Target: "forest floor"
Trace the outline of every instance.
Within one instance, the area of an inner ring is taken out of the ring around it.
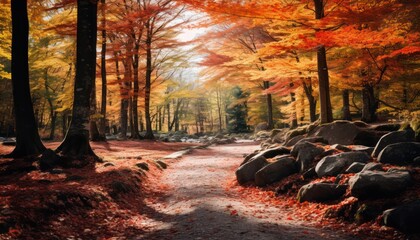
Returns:
[[[92,143],[96,153],[104,158],[105,163],[81,169],[69,169],[48,173],[32,170],[28,172],[10,171],[11,160],[0,160],[0,239],[401,239],[405,237],[392,230],[369,224],[360,226],[331,219],[324,219],[325,205],[317,204],[297,203],[294,197],[276,197],[273,190],[251,186],[241,187],[236,182],[234,173],[245,155],[259,148],[258,143],[246,142],[208,147],[204,149],[195,149],[181,158],[163,160],[170,166],[164,171],[156,161],[169,154],[196,145],[192,144],[136,141],[111,141],[107,143]],[[0,146],[0,154],[9,152],[12,148]],[[47,147],[54,148],[59,143],[49,143]],[[145,162],[149,170],[144,169]]]

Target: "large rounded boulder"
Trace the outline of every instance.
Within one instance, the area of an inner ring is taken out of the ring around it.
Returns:
[[[351,194],[352,196],[363,199],[368,198],[374,198],[390,196],[397,194],[404,190],[409,184],[411,180],[411,177],[409,173],[404,171],[398,172],[388,172],[368,171],[364,171],[350,178],[349,182]]]
[[[332,183],[313,183],[302,186],[300,189],[297,197],[299,202],[309,201],[310,202],[320,202],[337,199],[341,197],[345,194],[347,186],[343,185],[340,185]]]
[[[364,152],[345,152],[339,154],[325,157],[318,162],[315,168],[316,173],[319,177],[330,176],[336,176],[344,171],[352,164],[356,162],[366,163],[370,158],[368,154]]]
[[[413,142],[415,138],[415,132],[410,128],[407,129],[402,131],[391,132],[381,137],[374,150],[372,154],[373,157],[378,157],[379,153],[386,147],[391,144],[406,142]]]
[[[242,165],[237,169],[235,173],[239,184],[244,184],[255,179],[255,173],[268,164],[268,162],[265,157],[261,156],[256,156],[252,158],[249,161]]]
[[[293,147],[291,151],[291,155],[297,157],[297,164],[298,162],[300,172],[303,172],[309,169],[312,164],[313,160],[318,156],[325,152],[324,148],[321,147],[309,142],[299,142]]]
[[[379,154],[378,159],[379,162],[384,163],[399,165],[420,164],[415,159],[420,156],[420,143],[416,142],[405,142],[401,143],[397,143],[389,145],[382,150]]]
[[[383,221],[386,226],[392,227],[397,229],[403,232],[412,233],[420,233],[420,218],[419,220],[420,212],[420,200],[418,200],[413,202],[402,205],[395,208],[384,211],[383,216]]]
[[[289,155],[285,155],[279,157],[273,162],[265,166],[255,173],[255,182],[257,186],[264,186],[273,183],[282,179],[292,174],[297,173],[297,169],[295,159]]]
[[[317,127],[311,135],[316,136],[322,137],[323,139],[327,140],[330,145],[335,144],[350,145],[354,144],[354,140],[358,134],[362,130],[357,126],[349,121],[336,121],[331,123],[321,125]]]

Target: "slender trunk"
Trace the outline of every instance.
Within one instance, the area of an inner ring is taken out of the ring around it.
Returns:
[[[88,126],[89,122],[90,106],[90,98],[92,91],[92,84],[96,74],[96,59],[97,13],[97,2],[88,0],[77,0],[77,38],[76,61],[76,74],[74,88],[74,96],[72,118],[70,127],[62,144],[56,150],[69,159],[76,159],[84,164],[88,164],[87,160],[92,158],[87,156],[94,157],[95,160],[99,160],[94,153],[90,146],[89,139],[89,130]]]
[[[125,139],[127,135],[128,109],[128,91],[125,86],[120,76],[119,60],[118,57],[119,57],[117,52],[114,52],[117,81],[119,83],[120,87],[120,98],[121,96],[120,105],[120,110],[119,123],[120,127],[119,136],[120,138]]]
[[[220,96],[218,88],[216,92],[217,94],[217,106],[218,112],[219,128],[220,133],[222,130],[222,119],[221,104],[221,100],[219,94]]]
[[[362,112],[362,116],[361,120],[368,123],[371,123],[377,120],[377,118],[376,111],[378,107],[378,103],[375,97],[374,92],[374,87],[369,84],[365,84],[363,85],[362,94],[363,103]]]
[[[330,98],[329,81],[328,68],[327,64],[326,51],[325,47],[322,45],[318,47],[317,52],[318,77],[319,83],[319,88],[320,110],[320,117],[321,123],[328,123],[333,121],[331,102]],[[316,19],[322,19],[324,16],[324,0],[314,0],[315,6],[315,11]]]
[[[307,97],[309,104],[310,116],[310,120],[311,122],[315,122],[316,120],[316,106],[317,102],[315,98],[312,94],[313,93],[312,82],[311,78],[306,78],[308,79],[303,79],[302,83],[306,97]]]
[[[15,111],[16,145],[15,149],[8,156],[16,158],[20,157],[39,154],[43,152],[45,148],[40,139],[38,131],[37,124],[34,113],[32,101],[30,92],[29,77],[28,52],[29,22],[27,12],[27,1],[22,0],[20,1],[11,1],[12,23],[12,62],[11,66],[12,78],[13,103]]]
[[[145,139],[154,139],[152,128],[150,112],[150,104],[151,82],[151,75],[153,70],[152,61],[152,38],[153,30],[149,20],[146,24],[147,31],[146,42],[146,69],[145,90],[145,112],[146,128]]]
[[[274,127],[273,114],[272,96],[271,94],[266,94],[267,110],[267,117],[268,129],[272,129]],[[268,89],[270,84],[269,81],[264,81],[263,83],[264,89]]]
[[[167,119],[168,131],[169,133],[172,129],[171,128],[171,123],[170,118],[171,120],[170,109],[170,100],[167,105]]]
[[[351,120],[350,108],[349,91],[348,89],[344,89],[342,92],[343,104],[342,112],[342,116],[343,120],[347,120],[351,121],[352,119]]]
[[[133,94],[132,106],[133,124],[133,133],[132,138],[136,139],[140,138],[139,130],[138,117],[138,106],[139,86],[139,75],[138,77],[139,69],[139,44],[135,44],[134,52],[133,69]]]
[[[52,99],[51,94],[49,90],[48,83],[48,69],[47,67],[44,71],[45,81],[45,85],[44,85],[47,98],[48,106],[49,104],[50,117],[51,127],[50,129],[49,140],[54,140],[55,135],[56,119],[57,114],[54,110],[53,100]]]
[[[96,101],[96,77],[94,78],[92,78],[92,87],[90,99],[90,109],[91,107],[90,114],[90,121],[89,126],[90,130],[89,131],[90,135],[90,139],[93,141],[101,141],[101,140],[98,128],[96,121],[96,118],[91,116],[97,115],[96,114],[97,110]]]
[[[101,79],[102,83],[101,94],[101,107],[100,111],[101,115],[99,127],[100,138],[103,140],[106,140],[105,133],[106,135],[106,126],[107,104],[107,92],[106,59],[107,38],[106,25],[106,24],[105,1],[106,0],[101,0],[102,22],[102,28],[101,35],[102,33],[101,56]]]

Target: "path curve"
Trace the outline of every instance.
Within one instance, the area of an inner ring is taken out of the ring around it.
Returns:
[[[169,169],[163,172],[162,183],[169,186],[167,197],[155,203],[148,203],[148,218],[145,222],[147,233],[138,239],[253,239],[349,239],[351,238],[335,232],[331,232],[317,228],[296,220],[288,220],[283,209],[259,203],[249,202],[242,199],[236,191],[227,191],[226,179],[231,179],[235,169],[243,159],[243,155],[252,152],[259,147],[256,143],[237,143],[226,145],[216,146],[205,149],[196,149],[190,154],[174,162],[169,162]]]

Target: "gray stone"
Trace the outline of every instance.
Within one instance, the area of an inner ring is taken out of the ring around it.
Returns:
[[[407,172],[381,172],[366,171],[359,173],[349,179],[351,195],[361,199],[370,198],[376,198],[386,196],[391,196],[396,194],[402,191],[407,187],[411,180],[411,175]]]
[[[420,156],[420,143],[416,142],[406,142],[402,143],[397,143],[389,145],[382,150],[379,154],[378,158],[378,162],[398,165],[418,164],[418,162],[415,162],[414,159]]]
[[[415,133],[410,127],[409,129],[401,131],[391,132],[382,136],[376,145],[374,150],[372,154],[373,157],[377,157],[382,150],[387,146],[391,144],[405,142],[413,142],[415,138]]]
[[[383,168],[382,164],[381,163],[377,163],[371,162],[367,164],[366,164],[362,170],[361,171],[361,172],[368,171],[384,171]]]
[[[325,157],[318,162],[315,168],[316,173],[319,177],[330,176],[335,176],[341,173],[353,163],[356,162],[366,163],[370,158],[368,154],[364,152],[345,152],[339,154]]]
[[[290,147],[294,145],[298,142],[305,138],[305,136],[303,135],[299,135],[297,136],[296,136],[292,138],[291,139],[286,141],[284,144],[286,147]]]
[[[402,205],[392,209],[389,209],[383,212],[383,220],[385,225],[391,227],[395,228],[403,232],[410,233],[420,233],[420,218],[419,220],[420,212],[420,201],[418,200],[413,202]]]
[[[236,175],[237,180],[239,184],[243,184],[247,182],[252,181],[255,179],[255,173],[268,164],[268,162],[265,157],[261,156],[256,156],[252,158],[248,161],[248,162],[238,168],[235,173]]]
[[[290,150],[287,148],[283,146],[278,146],[278,147],[266,149],[267,150],[262,151],[258,154],[256,155],[260,155],[266,158],[272,158],[279,155],[288,154],[290,153]]]
[[[386,131],[377,131],[369,129],[365,129],[365,130],[360,131],[356,136],[353,141],[353,145],[362,145],[371,147],[375,147],[378,142],[382,136],[390,132]]]
[[[264,186],[273,183],[282,179],[288,176],[297,172],[296,163],[294,158],[289,155],[285,155],[277,158],[276,161],[269,164],[259,170],[255,175],[255,182],[257,186]]]
[[[374,150],[374,147],[370,147],[361,145],[352,145],[351,148],[352,151],[356,151],[365,152],[369,155],[371,155]]]
[[[339,144],[334,144],[330,146],[330,149],[335,149],[340,151],[347,152],[351,151],[352,149],[349,148],[343,145]]]
[[[329,145],[335,144],[350,145],[354,144],[354,140],[357,135],[361,130],[356,125],[351,122],[347,121],[334,121],[336,122],[321,125],[317,127],[311,135],[321,137],[328,141]]]
[[[355,162],[351,164],[345,171],[345,173],[357,173],[361,172],[363,168],[364,168],[366,164],[358,162]]]
[[[310,168],[311,165],[314,159],[318,156],[322,154],[325,150],[321,147],[309,142],[300,142],[294,146],[291,151],[291,155],[297,157],[297,160],[299,167],[300,172],[303,172]]]
[[[322,202],[324,201],[337,199],[341,197],[345,194],[347,186],[345,185],[341,185],[330,183],[312,183],[302,186],[300,189],[297,197],[299,202],[309,201],[310,202]]]
[[[316,137],[306,137],[298,141],[297,143],[303,142],[318,143],[323,143],[328,144],[328,141],[321,137],[314,136]]]

